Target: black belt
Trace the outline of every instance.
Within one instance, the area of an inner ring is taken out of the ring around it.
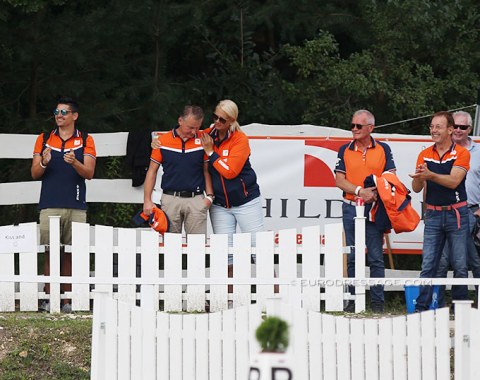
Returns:
[[[194,197],[203,193],[202,191],[195,192],[189,191],[174,191],[164,190],[163,193],[169,195],[185,198],[190,198]]]

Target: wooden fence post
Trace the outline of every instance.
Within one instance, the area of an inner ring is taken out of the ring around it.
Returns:
[[[60,274],[60,216],[49,216],[49,241],[50,245],[49,249],[50,255],[50,277],[54,277],[59,278]],[[50,283],[50,313],[56,313],[60,312],[60,285],[59,281],[54,283]]]
[[[471,317],[470,313],[472,301],[466,301],[454,300],[455,314],[455,341],[454,339],[455,353],[454,365],[455,367],[455,379],[470,380],[470,367],[471,361],[478,353],[471,354],[470,345],[471,335],[470,331],[471,327],[470,321]]]
[[[107,292],[94,291],[94,304],[92,328],[92,338],[91,361],[91,380],[101,380],[105,379],[106,361],[106,306],[108,294]]]

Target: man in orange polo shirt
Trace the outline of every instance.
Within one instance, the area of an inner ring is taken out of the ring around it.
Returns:
[[[31,170],[32,178],[42,182],[40,198],[38,208],[40,212],[40,244],[49,245],[49,216],[60,216],[60,239],[62,244],[70,245],[72,241],[72,222],[86,222],[87,215],[86,192],[85,180],[93,179],[96,161],[96,153],[94,141],[91,135],[83,133],[76,128],[76,122],[79,117],[79,105],[73,98],[63,97],[58,100],[56,108],[53,112],[55,119],[56,127],[53,131],[40,134],[37,138],[34,149]],[[64,251],[62,246],[61,261],[61,276],[72,276],[72,254]],[[50,274],[49,250],[48,245],[45,252],[44,270],[45,276]],[[71,312],[71,306],[68,299],[62,299],[62,311]],[[62,284],[61,288],[62,292],[71,291],[71,284]],[[49,302],[45,301],[41,304],[41,309],[50,310]],[[45,294],[49,294],[49,284],[45,284]]]
[[[470,160],[470,154],[468,150],[452,141],[452,136],[454,129],[454,118],[449,112],[438,112],[433,115],[430,125],[430,134],[435,144],[423,150],[418,157],[415,173],[410,175],[413,179],[412,188],[417,193],[424,190],[425,194],[426,209],[424,219],[424,239],[423,246],[421,278],[430,278],[437,277],[437,271],[444,246],[447,244],[449,249],[449,260],[456,278],[468,278],[467,255],[467,244],[469,229],[467,198],[465,182]],[[416,301],[416,311],[428,310],[432,296],[432,286],[421,286],[419,295]],[[469,299],[467,286],[459,286],[455,294],[455,298],[461,300]]]
[[[354,218],[356,214],[355,203],[357,198],[362,198],[365,204],[369,204],[377,200],[377,193],[375,187],[363,188],[365,177],[373,174],[380,177],[384,171],[396,171],[391,150],[387,144],[375,140],[371,136],[375,123],[375,119],[372,113],[366,110],[359,110],[354,113],[351,126],[353,141],[342,146],[339,151],[335,169],[336,177],[336,184],[343,192],[344,201],[342,205],[343,221],[347,245],[352,247],[351,252],[348,257],[347,263],[348,277],[355,277],[355,254],[354,250],[355,238],[355,227]],[[366,220],[366,244],[368,252],[368,261],[371,277],[378,278],[384,278],[383,237],[384,231],[377,229],[374,223]],[[371,308],[374,313],[382,313],[384,309],[384,297],[383,286],[378,285],[370,287],[371,301]],[[345,308],[346,312],[354,312],[355,308],[353,301],[349,301]],[[354,287],[350,287],[350,292],[354,295]]]

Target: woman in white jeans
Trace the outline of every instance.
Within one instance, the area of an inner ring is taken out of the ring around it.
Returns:
[[[233,236],[238,225],[242,233],[250,232],[252,236],[252,246],[256,243],[256,232],[264,231],[263,211],[260,199],[260,192],[255,171],[251,166],[249,158],[251,152],[248,138],[241,130],[237,121],[238,115],[238,107],[232,100],[222,100],[218,104],[213,115],[213,125],[204,131],[201,137],[202,144],[208,159],[208,168],[212,179],[213,191],[213,203],[210,209],[210,216],[214,233],[228,234],[229,243],[230,247],[233,242]]]

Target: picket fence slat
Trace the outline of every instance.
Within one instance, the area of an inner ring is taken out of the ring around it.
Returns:
[[[132,303],[118,302],[118,313],[119,311],[118,320],[118,380],[130,380],[131,368],[131,359],[130,354],[132,349],[130,344],[131,308]]]
[[[171,359],[170,352],[170,338],[169,334],[170,328],[170,317],[168,313],[157,313],[157,326],[156,330],[157,346],[157,379],[170,378],[171,371],[170,370],[170,363]]]
[[[205,235],[197,235],[193,234],[188,236],[187,259],[188,263],[187,278],[196,279],[205,277]],[[200,311],[204,311],[206,298],[205,295],[205,285],[187,285],[186,298],[188,312]]]
[[[182,357],[183,353],[182,346],[182,336],[181,332],[183,328],[183,318],[172,315],[170,317],[170,377],[175,377],[179,379],[183,379],[183,362]]]
[[[354,380],[365,380],[365,352],[364,339],[365,335],[364,330],[364,319],[351,319],[350,323],[351,327],[351,372],[352,370],[351,378]]]
[[[476,308],[472,308],[470,311],[470,321],[476,321],[476,323],[471,323],[470,328],[470,349],[472,353],[475,353],[475,357],[471,361],[471,365],[469,375],[472,380],[477,378],[480,373],[480,360],[478,360],[478,354],[480,351],[480,309]],[[444,314],[448,315],[448,308],[443,309],[446,311]]]
[[[302,230],[302,258],[303,270],[302,277],[309,279],[318,279],[321,277],[320,268],[320,226],[313,226],[311,227],[304,227]],[[320,312],[320,293],[318,285],[314,283],[310,283],[303,289],[304,299],[303,306],[309,310]],[[341,292],[343,298],[343,288]]]
[[[420,313],[416,313],[407,316],[407,341],[408,375],[408,379],[421,379],[422,374],[422,370],[421,341],[421,324],[420,322],[421,318]]]
[[[278,235],[279,243],[278,241],[279,251],[279,278],[285,281],[292,282],[297,278],[297,260],[296,253],[297,249],[296,244],[296,229],[287,229],[279,231]],[[301,306],[299,303],[301,299],[293,299],[290,297],[290,288],[300,288],[297,284],[297,286],[280,285],[279,289],[280,291],[280,295],[284,301],[293,305]]]
[[[222,345],[223,349],[222,356],[223,368],[222,379],[235,379],[235,343],[235,310],[233,309],[222,312],[223,316],[222,321]]]
[[[130,379],[134,380],[135,378],[143,379],[143,368],[142,364],[143,348],[142,338],[143,334],[142,327],[142,313],[140,307],[133,307],[132,309],[131,318],[132,322],[131,327],[131,372]]]
[[[105,328],[106,348],[106,356],[105,354],[106,362],[106,378],[114,380],[118,379],[118,360],[117,356],[118,350],[118,303],[110,297],[107,299],[106,310]]]
[[[195,379],[196,371],[195,339],[195,325],[196,315],[183,315],[183,343],[182,341],[183,349],[183,355],[182,359],[183,365],[182,369],[183,379]]]
[[[210,236],[210,279],[227,278],[228,246],[228,234],[221,234],[215,235],[216,234]],[[228,305],[227,294],[227,285],[210,285],[210,311],[215,312],[227,309]]]
[[[233,278],[240,281],[248,281],[251,277],[251,233],[246,233],[244,234],[236,234],[233,238],[234,245],[233,252]],[[233,285],[233,307],[239,307],[250,304],[251,299],[250,294],[251,294],[250,285]]]
[[[120,228],[118,230],[118,277],[123,278],[132,278],[132,284],[122,284],[118,285],[118,300],[124,302],[131,304],[135,304],[136,298],[136,285],[133,284],[133,281],[136,277],[136,232],[134,229]]]
[[[373,380],[379,380],[379,365],[378,342],[378,320],[374,319],[367,319],[364,321],[365,335],[364,339],[365,355],[365,373],[366,379]]]
[[[15,282],[0,282],[0,312],[6,312],[15,311]],[[14,272],[14,253],[2,253],[0,256],[0,275],[8,275]]]
[[[325,226],[325,253],[324,257],[325,267],[325,278],[329,279],[342,278],[343,276],[343,254],[342,250],[343,244],[343,228],[341,224],[329,224]],[[335,285],[325,287],[325,310],[332,311],[343,311],[343,285]]]
[[[164,237],[164,276],[166,280],[172,280],[182,278],[182,249],[181,251],[182,238],[181,234],[166,233]],[[182,310],[182,285],[164,285],[164,311],[175,311]]]
[[[349,379],[351,375],[351,363],[350,340],[350,318],[337,318],[335,326],[336,346],[337,375],[337,379]],[[334,350],[334,347],[331,348]]]
[[[141,255],[142,274],[142,278],[152,283],[141,285],[141,304],[151,306],[153,310],[158,310],[159,300],[159,286],[153,283],[159,276],[159,256],[158,252],[159,240],[159,235],[153,231],[141,231],[141,249],[144,254]]]
[[[250,326],[247,323],[249,319],[248,315],[249,311],[249,306],[243,306],[235,309],[235,352],[236,366],[235,364],[236,371],[235,375],[237,379],[248,379],[249,359],[249,346],[248,342],[249,332],[248,330]]]
[[[451,344],[450,333],[450,322],[449,307],[435,310],[435,327],[436,357],[435,364],[437,369],[436,378],[438,380],[449,380],[451,368],[450,363],[450,348]],[[475,365],[480,362],[478,360],[471,363]],[[479,350],[475,350],[473,346],[472,347],[473,352],[480,352]],[[480,373],[480,367],[479,370],[476,374]],[[473,311],[478,309],[472,309]],[[480,326],[478,324],[474,326]]]
[[[291,337],[293,350],[295,359],[294,363],[295,376],[300,379],[308,379],[308,369],[309,365],[308,360],[308,316],[304,309],[298,308],[293,308],[293,322],[292,326],[295,326],[295,334]]]
[[[90,228],[88,224],[72,222],[72,277],[88,278],[90,275]],[[90,284],[78,284],[72,283],[72,311],[90,310]]]
[[[384,380],[393,380],[393,339],[392,318],[381,318],[378,322],[378,327],[379,331],[378,336],[378,343],[379,363],[383,363],[379,367],[379,379]]]
[[[336,362],[337,360],[335,346],[335,335],[336,327],[335,325],[336,321],[335,317],[330,315],[326,314],[322,315],[323,355],[324,360],[323,363],[324,379],[337,379],[337,373]]]
[[[365,222],[365,217],[356,217],[355,220],[355,264],[355,276],[360,278],[365,277],[365,259],[366,245]],[[355,312],[358,313],[365,311],[365,286],[357,286],[355,289]]]
[[[209,371],[210,379],[223,379],[223,372],[222,349],[222,322],[223,312],[218,312],[216,313],[211,313],[209,316],[209,331],[208,329],[209,337]]]
[[[209,343],[208,338],[209,314],[196,315],[196,329],[195,334],[196,342],[195,346],[196,364],[196,375],[195,379],[202,380],[209,380]]]
[[[50,275],[53,277],[60,277],[60,231],[59,216],[49,216],[49,237],[50,245],[49,249],[50,255]],[[56,313],[60,312],[60,283],[50,283],[50,310],[52,313]]]
[[[156,310],[148,304],[148,307],[142,307],[142,328],[143,332],[142,347],[142,359],[143,379],[155,379],[156,373],[156,333],[155,335],[156,327]],[[155,298],[153,294],[150,297]]]
[[[266,279],[270,278],[274,279],[274,235],[273,231],[265,231],[257,234],[256,247],[256,251],[262,253],[257,255],[256,256],[256,278],[262,278]],[[256,304],[264,307],[266,304],[266,300],[274,296],[274,285],[257,285],[256,294]]]
[[[393,338],[393,371],[395,380],[406,380],[407,378],[407,335],[407,331],[406,316],[401,316],[392,318]]]
[[[113,277],[113,271],[112,267],[113,259],[113,227],[109,226],[95,225],[95,277],[108,279]],[[110,284],[99,284],[95,285],[95,289],[98,291],[113,293],[113,286]]]
[[[436,344],[435,339],[435,315],[433,309],[425,312],[421,313],[421,349],[422,375],[422,379],[437,378],[435,371],[435,348]]]
[[[323,358],[322,345],[322,340],[317,338],[321,336],[322,328],[322,316],[320,313],[309,311],[308,314],[308,327],[309,333],[308,337],[309,349],[309,379],[323,379],[323,368],[322,364],[324,360]]]

